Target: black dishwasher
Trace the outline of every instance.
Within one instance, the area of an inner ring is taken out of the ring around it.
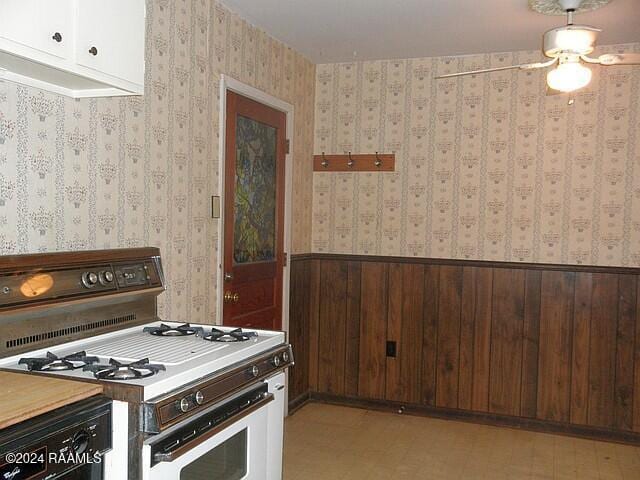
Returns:
[[[111,400],[103,396],[96,396],[72,404],[12,426],[0,431],[0,480],[39,480],[43,479],[86,480],[103,480],[103,455],[112,448],[111,417]]]

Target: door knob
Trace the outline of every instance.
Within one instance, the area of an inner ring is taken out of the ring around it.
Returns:
[[[55,33],[52,37],[52,39],[59,43],[62,42],[62,36],[59,32],[55,32]]]
[[[93,46],[89,49],[89,53],[93,55],[93,56],[97,56],[98,52],[97,48],[94,46]]]
[[[224,295],[224,301],[227,303],[237,303],[239,300],[239,294],[237,293],[233,293],[230,291],[226,291]]]

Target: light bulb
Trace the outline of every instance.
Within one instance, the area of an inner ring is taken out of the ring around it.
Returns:
[[[554,69],[549,71],[547,75],[547,83],[550,88],[563,92],[570,92],[584,87],[590,83],[592,76],[591,70],[578,62],[566,62],[559,65]]]

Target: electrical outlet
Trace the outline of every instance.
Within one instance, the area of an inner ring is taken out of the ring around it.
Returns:
[[[395,358],[397,353],[397,345],[395,341],[387,341],[386,344],[386,356],[388,357]]]

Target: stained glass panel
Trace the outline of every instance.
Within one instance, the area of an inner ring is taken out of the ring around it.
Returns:
[[[236,124],[236,159],[234,245],[233,257],[236,264],[242,264],[275,260],[276,244],[276,147],[277,133],[276,128],[239,115]]]

